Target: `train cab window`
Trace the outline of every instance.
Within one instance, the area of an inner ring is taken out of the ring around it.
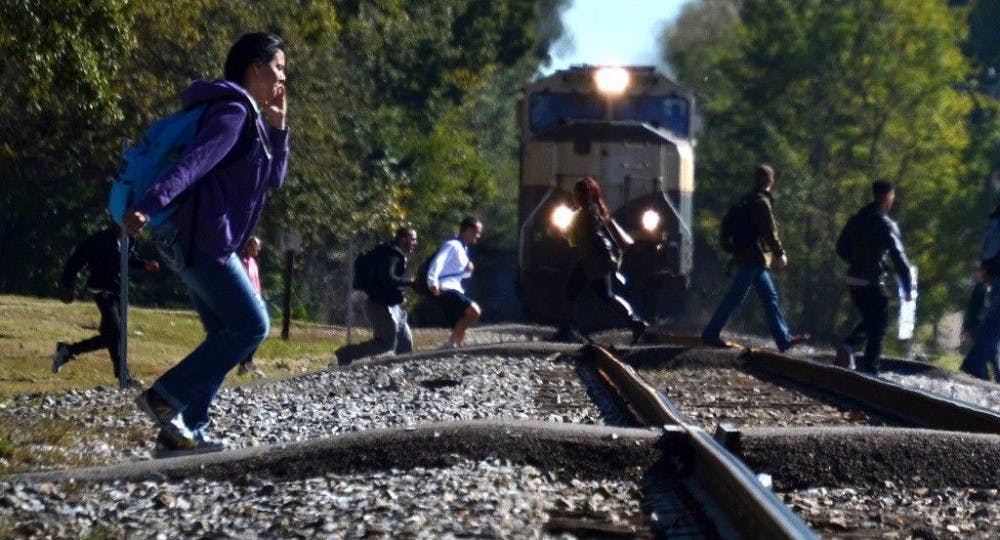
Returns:
[[[684,98],[673,96],[631,96],[625,99],[617,100],[613,106],[613,117],[620,120],[632,120],[644,122],[668,129],[681,136],[687,137],[689,133],[689,104]]]
[[[531,131],[537,133],[551,128],[569,120],[596,120],[603,118],[603,100],[598,96],[591,94],[579,94],[544,92],[537,92],[529,95],[529,118]]]

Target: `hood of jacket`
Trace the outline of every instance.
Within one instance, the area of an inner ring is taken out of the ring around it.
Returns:
[[[249,104],[253,109],[255,114],[259,115],[259,108],[256,102],[248,92],[240,84],[222,79],[213,81],[196,80],[180,94],[183,108],[187,110],[202,104],[227,99],[235,99]]]

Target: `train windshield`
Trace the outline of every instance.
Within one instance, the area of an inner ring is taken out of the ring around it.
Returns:
[[[631,96],[625,99],[616,101],[613,105],[613,117],[617,120],[634,120],[648,123],[657,127],[663,127],[679,135],[686,137],[689,132],[689,108],[688,101],[682,97],[672,96]]]
[[[598,120],[604,117],[604,101],[594,94],[576,94],[540,92],[529,95],[529,109],[530,127],[532,132],[538,133],[570,120]]]
[[[532,132],[539,133],[571,120],[599,120],[605,117],[606,102],[602,96],[595,94],[579,94],[544,92],[537,92],[530,95],[528,103],[530,128]],[[677,96],[657,96],[639,95],[617,99],[612,103],[613,118],[617,120],[631,120],[645,122],[658,127],[664,127],[686,138],[689,133],[689,104],[685,98]]]

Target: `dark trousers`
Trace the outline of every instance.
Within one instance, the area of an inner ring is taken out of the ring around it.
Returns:
[[[630,321],[635,322],[639,320],[635,315],[631,305],[622,297],[614,294],[612,283],[614,273],[610,272],[592,279],[588,279],[582,263],[577,263],[570,272],[564,291],[564,311],[560,325],[560,330],[569,330],[575,318],[576,304],[580,296],[588,286],[596,295],[613,309]]]
[[[100,312],[101,316],[98,335],[69,345],[70,356],[74,357],[80,354],[106,348],[110,356],[115,377],[119,376],[120,343],[121,335],[120,301],[118,295],[103,291],[95,294],[95,302]]]
[[[862,320],[845,339],[845,343],[855,349],[865,342],[865,349],[863,358],[858,364],[858,370],[873,372],[879,369],[883,346],[889,320],[888,299],[881,286],[875,285],[870,285],[865,287],[850,287],[849,290],[852,301],[861,313]]]

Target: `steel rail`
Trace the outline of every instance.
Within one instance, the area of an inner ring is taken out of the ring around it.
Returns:
[[[679,426],[687,435],[677,458],[688,459],[692,477],[723,510],[732,526],[745,538],[794,539],[818,538],[805,522],[780,501],[771,491],[763,486],[748,467],[700,428],[692,424],[671,404],[667,398],[644,381],[633,368],[617,358],[600,345],[592,344],[584,348],[585,356],[590,359],[603,380],[626,402],[640,420],[650,426],[662,426],[673,431]]]
[[[784,378],[831,393],[849,398],[884,414],[896,417],[912,425],[942,430],[1000,434],[1000,414],[972,404],[900,385],[891,381],[870,376],[848,369],[769,351],[750,348],[746,354],[746,364],[748,368]]]

